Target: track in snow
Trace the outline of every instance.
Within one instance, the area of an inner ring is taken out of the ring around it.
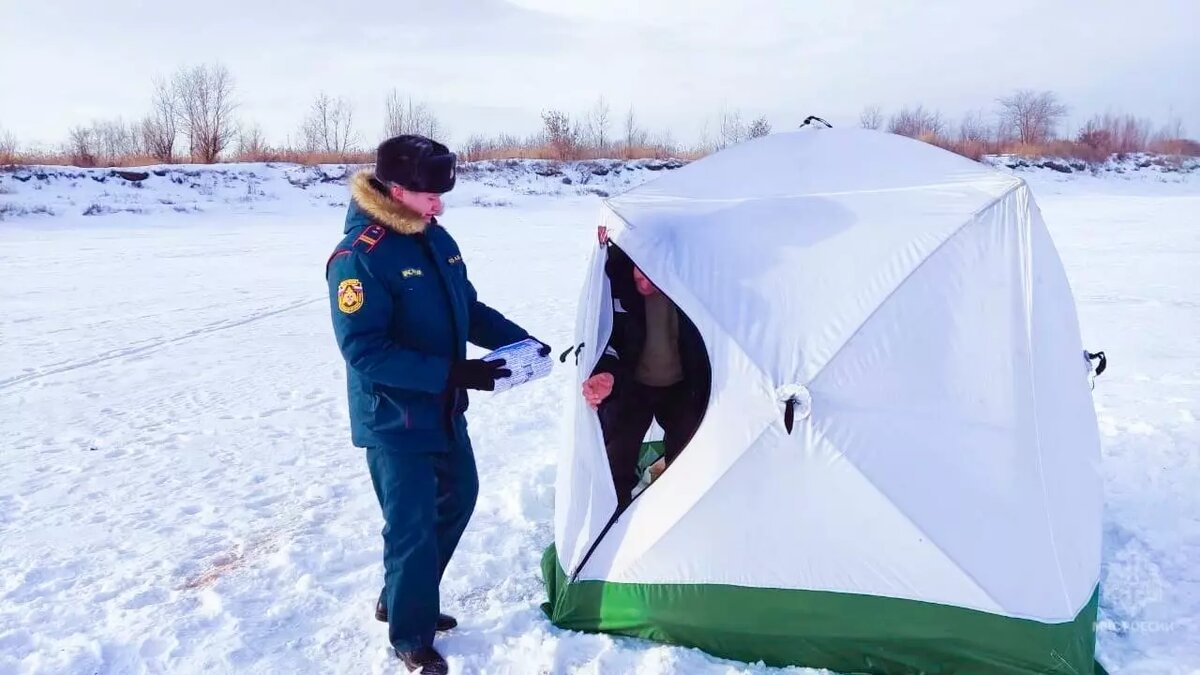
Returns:
[[[155,340],[146,344],[126,347],[109,351],[90,358],[35,369],[31,372],[21,375],[0,380],[0,390],[28,382],[92,366],[108,361],[148,353],[175,344],[213,333],[239,327],[320,302],[327,302],[326,298],[321,297],[301,301],[234,320],[223,321],[208,325],[174,337]]]

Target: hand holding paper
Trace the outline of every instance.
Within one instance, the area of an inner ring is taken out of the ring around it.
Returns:
[[[549,348],[544,344],[532,337],[498,349],[483,357],[483,361],[504,361],[504,368],[512,373],[508,376],[496,379],[494,392],[500,392],[549,375],[552,368],[552,360],[549,356]]]

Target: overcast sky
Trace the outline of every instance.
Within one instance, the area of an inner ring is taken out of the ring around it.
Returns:
[[[50,144],[61,141],[69,127],[102,117],[139,117],[146,111],[153,78],[185,65],[218,61],[228,66],[237,80],[240,118],[260,124],[272,142],[294,136],[313,96],[320,90],[353,102],[364,143],[379,141],[384,97],[394,87],[430,104],[456,141],[476,132],[534,132],[545,107],[581,112],[603,94],[618,118],[632,104],[647,128],[671,131],[676,141],[693,143],[723,107],[739,109],[745,118],[765,114],[776,129],[790,128],[809,113],[839,124],[854,124],[862,107],[876,103],[887,111],[920,102],[956,119],[971,108],[993,109],[995,97],[1017,88],[1054,89],[1072,109],[1072,123],[1106,110],[1138,113],[1162,121],[1177,115],[1192,137],[1200,136],[1200,0],[1005,0],[998,2],[867,0],[459,0],[328,2],[57,0],[42,2],[0,0],[0,125],[23,141]]]

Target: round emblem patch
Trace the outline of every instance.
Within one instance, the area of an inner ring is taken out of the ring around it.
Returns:
[[[357,279],[347,279],[340,283],[338,289],[338,304],[340,311],[346,314],[351,314],[359,310],[362,306],[364,302],[364,296],[361,282]]]

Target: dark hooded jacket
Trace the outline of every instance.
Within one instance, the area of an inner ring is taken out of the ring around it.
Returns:
[[[637,290],[633,280],[633,262],[619,247],[610,244],[606,269],[612,291],[613,301],[612,335],[593,373],[610,373],[614,375],[613,397],[620,396],[622,389],[635,379],[646,337],[645,301]],[[711,368],[705,345],[697,327],[682,311],[677,308],[679,320],[679,352],[684,374],[684,382],[690,394],[699,401],[708,401],[711,385]]]

